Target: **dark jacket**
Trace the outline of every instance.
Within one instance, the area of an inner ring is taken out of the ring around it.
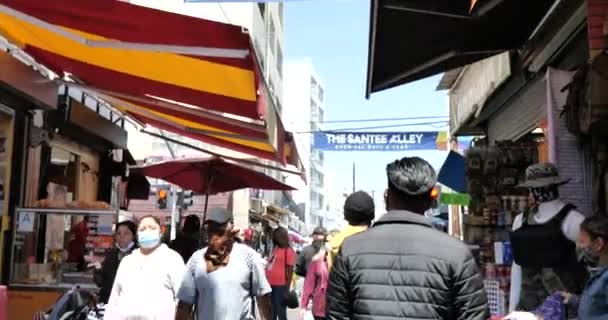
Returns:
[[[312,245],[307,245],[298,256],[296,260],[296,264],[294,272],[301,277],[306,277],[308,268],[314,256],[319,252],[320,248],[317,248]]]
[[[332,268],[327,296],[327,319],[363,319],[367,320],[412,319],[468,320],[486,320],[490,317],[483,282],[475,261],[466,245],[458,240],[432,228],[430,221],[423,216],[404,211],[393,211],[382,216],[376,224],[367,231],[351,236],[345,240]]]
[[[187,263],[192,255],[201,248],[201,242],[200,238],[201,236],[199,233],[189,234],[181,232],[177,235],[175,240],[172,241],[169,247],[181,255],[185,263]]]
[[[99,300],[103,303],[107,303],[109,299],[115,279],[117,271],[121,261],[124,257],[132,252],[136,248],[135,246],[127,252],[123,253],[116,248],[111,249],[107,254],[104,260],[101,271],[95,275],[97,284],[100,288]]]

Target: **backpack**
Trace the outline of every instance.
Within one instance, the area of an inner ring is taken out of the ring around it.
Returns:
[[[316,253],[315,252],[316,250],[311,246],[306,246],[302,252],[298,255],[295,268],[295,274],[300,277],[306,277],[307,273],[307,269],[312,259]]]

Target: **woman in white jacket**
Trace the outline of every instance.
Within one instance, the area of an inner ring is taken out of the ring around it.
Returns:
[[[127,320],[131,319],[154,320],[166,320],[174,318],[176,303],[176,297],[185,269],[185,265],[181,256],[161,243],[161,226],[159,220],[151,215],[141,219],[138,229],[138,242],[141,247],[123,259],[119,267],[109,301],[106,307],[105,320]]]

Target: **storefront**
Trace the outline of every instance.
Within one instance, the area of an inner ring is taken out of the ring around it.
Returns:
[[[50,132],[49,137],[37,144],[28,144],[24,174],[22,202],[14,210],[8,263],[3,264],[8,269],[9,299],[9,318],[14,319],[32,319],[33,313],[48,309],[64,291],[77,284],[84,290],[94,290],[98,287],[94,284],[92,264],[103,259],[105,253],[113,244],[113,227],[119,215],[119,199],[125,199],[125,188],[121,188],[121,176],[125,176],[127,157],[121,157],[116,154],[126,154],[127,135],[125,130],[100,114],[68,95],[60,95],[60,104],[57,110],[41,113],[42,122],[30,124],[29,129],[36,132]]]

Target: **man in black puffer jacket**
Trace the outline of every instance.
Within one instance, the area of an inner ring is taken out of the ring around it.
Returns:
[[[334,320],[351,319],[355,320],[426,319],[451,320],[486,320],[490,317],[483,282],[474,259],[466,245],[460,241],[432,228],[432,224],[422,214],[431,207],[432,198],[431,192],[436,183],[436,172],[425,160],[415,157],[393,162],[387,166],[388,188],[385,198],[388,212],[377,221],[369,230],[347,238],[343,244],[331,272],[327,300],[327,319]]]

